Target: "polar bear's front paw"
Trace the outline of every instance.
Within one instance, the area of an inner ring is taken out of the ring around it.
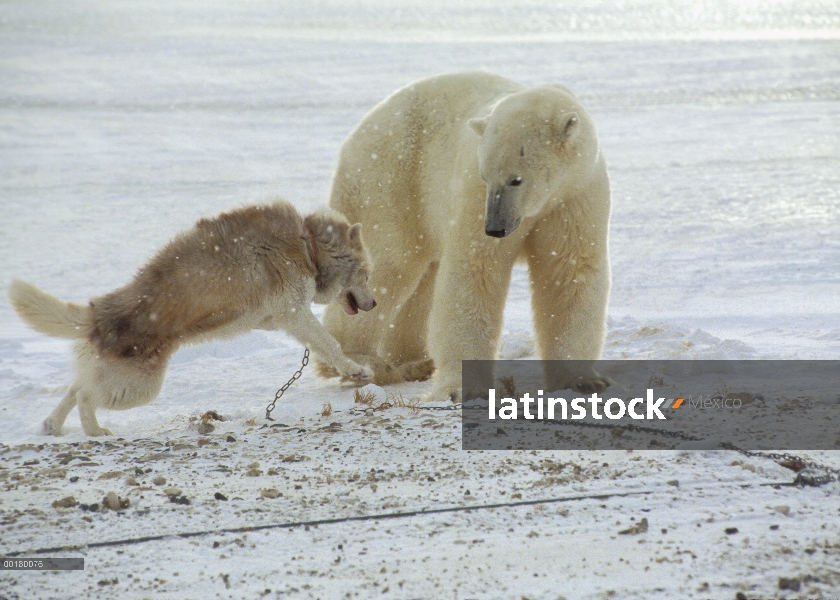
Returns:
[[[599,374],[591,365],[583,361],[557,361],[548,364],[555,366],[546,375],[545,383],[548,390],[560,390],[567,389],[584,394],[601,393],[615,383],[607,376]]]
[[[571,382],[570,388],[577,392],[585,394],[599,393],[604,391],[614,383],[609,377],[596,374],[594,376],[577,378],[575,381]]]

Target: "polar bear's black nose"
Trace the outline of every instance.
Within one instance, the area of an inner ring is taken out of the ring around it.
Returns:
[[[485,229],[485,233],[489,236],[498,238],[502,238],[506,236],[507,235],[507,231],[503,229],[501,230],[493,230]]]

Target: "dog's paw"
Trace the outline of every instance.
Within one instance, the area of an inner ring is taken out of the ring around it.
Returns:
[[[43,433],[47,435],[60,436],[61,434],[61,426],[59,425],[57,426],[49,417],[43,421],[42,428]]]
[[[326,363],[316,359],[315,362],[315,371],[320,377],[325,378],[330,378],[339,376],[340,374],[337,369]]]
[[[97,427],[96,429],[91,429],[90,431],[86,430],[85,433],[90,436],[110,436],[114,434],[109,429],[101,427]]]

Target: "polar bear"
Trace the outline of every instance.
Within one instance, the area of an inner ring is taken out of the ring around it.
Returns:
[[[608,250],[610,191],[607,169],[591,119],[569,90],[556,84],[530,88],[490,73],[468,72],[437,76],[409,84],[371,110],[343,144],[332,186],[329,206],[364,226],[373,264],[371,285],[379,302],[377,311],[350,319],[335,307],[327,307],[324,323],[348,356],[373,366],[378,384],[425,377],[430,358],[434,366],[433,388],[427,399],[461,401],[461,360],[496,358],[506,297],[514,261],[523,260],[528,264],[538,351],[542,359],[598,360],[603,346],[610,281]],[[567,365],[546,373],[546,390],[570,388],[584,393],[602,391],[610,383],[586,362],[572,370]],[[492,366],[481,385],[492,384]]]

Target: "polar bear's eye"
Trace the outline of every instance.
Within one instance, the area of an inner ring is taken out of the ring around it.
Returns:
[[[522,182],[522,178],[520,177],[514,177],[509,183],[509,185],[514,187],[519,186]]]

